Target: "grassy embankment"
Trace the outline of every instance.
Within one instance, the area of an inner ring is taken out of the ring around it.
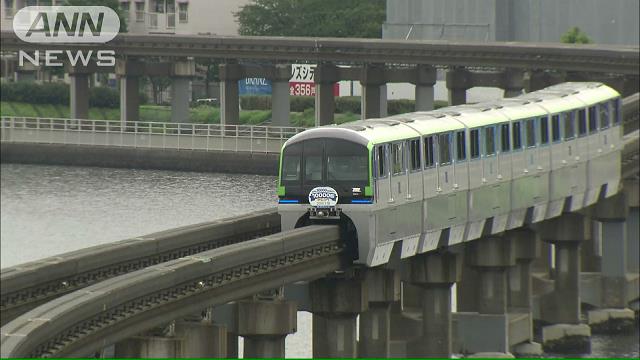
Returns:
[[[0,103],[0,116],[69,118],[69,107],[65,105],[35,104],[17,102],[4,101]],[[171,111],[170,106],[140,105],[140,121],[169,122],[171,118]],[[199,106],[190,109],[190,121],[194,123],[220,123],[220,108],[208,106]],[[240,123],[258,125],[271,120],[271,110],[243,110],[240,114]],[[89,108],[89,119],[98,120],[112,120],[116,121],[120,119],[119,108]],[[302,112],[291,112],[290,117],[291,123],[295,126],[314,126],[314,113],[312,108]],[[335,115],[336,124],[359,119],[360,115],[349,113]]]

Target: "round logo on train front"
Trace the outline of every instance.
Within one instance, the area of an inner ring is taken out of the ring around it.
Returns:
[[[308,197],[310,205],[316,207],[322,208],[331,207],[335,206],[338,202],[338,194],[336,190],[330,187],[317,187],[312,189]]]

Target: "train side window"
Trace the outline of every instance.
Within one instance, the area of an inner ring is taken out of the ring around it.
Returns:
[[[484,128],[484,151],[486,156],[490,156],[495,154],[496,150],[495,143],[495,128],[491,126],[492,127],[488,127]]]
[[[596,106],[590,106],[588,110],[588,122],[589,134],[597,132],[598,128],[597,123],[597,111]]]
[[[377,175],[377,178],[385,178],[388,174],[386,158],[386,144],[382,144],[384,145],[378,145],[376,148]]]
[[[505,124],[501,124],[500,128],[501,140],[501,152],[509,152],[510,150],[510,140],[509,129],[509,125],[510,124],[506,123]]]
[[[540,124],[540,134],[541,134],[540,138],[540,143],[543,144],[548,144],[549,140],[549,130],[548,117],[547,116],[539,118]]]
[[[516,150],[520,150],[522,147],[522,134],[521,123],[520,121],[516,121],[512,123],[512,125],[513,147],[511,148],[515,151]]]
[[[578,111],[578,135],[581,137],[586,135],[587,133],[587,128],[586,111],[585,109],[581,109],[579,110]]]
[[[471,159],[474,159],[479,157],[480,156],[480,152],[479,129],[474,129],[470,131],[470,148],[471,146],[470,153]]]
[[[450,164],[452,160],[451,151],[451,133],[446,133],[444,134],[440,134],[438,137],[439,161],[439,165],[446,165]]]
[[[526,147],[535,147],[536,145],[535,132],[536,131],[535,124],[535,119],[527,119],[525,122],[525,135]]]
[[[465,131],[458,131],[456,134],[456,160],[461,161],[467,160],[466,159],[466,140]]]
[[[560,116],[558,115],[552,115],[552,140],[553,142],[557,142],[561,140],[560,125]]]
[[[563,118],[564,128],[564,139],[566,140],[570,140],[574,138],[575,136],[574,113],[574,112],[566,112],[562,114]]]
[[[404,174],[404,147],[402,143],[392,143],[391,146],[392,174],[395,175]]]
[[[410,153],[410,170],[414,171],[419,170],[421,169],[420,148],[420,140],[418,139],[413,139],[408,141],[408,145]]]
[[[434,136],[429,136],[424,138],[425,160],[425,168],[429,168],[434,166],[435,162],[434,157]]]
[[[613,113],[613,121],[615,125],[617,125],[621,123],[621,117],[620,100],[621,99],[617,98],[611,101],[611,102]]]
[[[604,129],[609,127],[610,121],[609,103],[602,103],[597,106],[599,106],[600,124],[600,129]]]

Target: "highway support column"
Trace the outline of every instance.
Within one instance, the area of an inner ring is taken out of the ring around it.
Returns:
[[[461,257],[448,252],[430,252],[410,258],[410,282],[419,287],[422,312],[422,335],[411,341],[407,346],[407,357],[449,357],[452,353],[452,330],[451,297],[451,286],[461,278]]]
[[[503,71],[504,78],[503,83],[504,97],[506,98],[518,96],[522,94],[524,87],[524,74],[522,70],[510,68],[508,68]]]
[[[290,119],[290,104],[289,81],[291,77],[291,65],[279,64],[275,65],[274,74],[272,80],[272,126],[291,126]]]
[[[553,244],[555,248],[554,290],[542,296],[540,300],[540,317],[543,323],[554,324],[542,327],[542,341],[545,352],[566,353],[590,353],[590,339],[591,331],[588,325],[580,324],[580,255],[579,248],[585,237],[585,226],[588,226],[588,222],[582,214],[574,213],[566,213],[545,223],[540,227],[542,240]]]
[[[415,111],[426,111],[433,110],[434,106],[434,88],[437,78],[437,72],[436,68],[430,65],[419,64],[416,68],[415,93]]]
[[[625,185],[625,189],[630,188],[627,192],[621,192],[609,198],[601,200],[595,205],[594,218],[601,223],[602,256],[601,269],[601,309],[593,310],[588,312],[588,322],[594,333],[629,333],[633,331],[635,324],[635,314],[628,306],[631,300],[638,298],[638,273],[633,274],[629,272],[628,259],[629,254],[628,231],[627,219],[629,218],[628,204],[634,201],[637,209],[637,197],[638,189]]]
[[[457,340],[456,350],[465,353],[475,353],[479,354],[492,353],[491,357],[499,355],[503,356],[510,356],[510,336],[509,315],[507,311],[507,272],[508,268],[515,265],[515,249],[508,237],[490,236],[465,244],[464,261],[477,272],[477,281],[471,281],[463,275],[461,286],[472,287],[472,291],[462,292],[476,299],[474,306],[477,312],[455,313]]]
[[[335,65],[328,63],[317,64],[314,74],[315,87],[316,91],[315,100],[315,125],[319,126],[334,124],[335,102],[333,90],[334,84],[339,81],[338,74],[338,70]]]
[[[357,354],[356,323],[358,315],[368,309],[368,291],[362,273],[355,271],[339,274],[313,281],[310,285],[311,303],[311,310],[313,314],[313,358],[319,358],[337,357],[342,358],[355,358]]]
[[[466,91],[472,87],[471,82],[471,73],[466,68],[460,67],[451,67],[446,73],[446,84],[448,91],[448,95],[449,105],[458,105],[466,103]]]
[[[139,79],[144,73],[144,63],[132,60],[121,60],[117,59],[115,69],[120,85],[120,117],[122,126],[125,127],[128,122],[134,122],[139,121]]]
[[[527,71],[523,79],[523,84],[526,92],[531,92],[539,90],[549,86],[563,82],[564,78],[563,74],[542,70],[536,69],[532,69]]]
[[[181,339],[181,346],[180,357],[185,358],[227,358],[227,331],[226,326],[209,321],[198,319],[185,319],[176,321],[175,326],[175,334],[177,338]]]
[[[361,104],[361,119],[381,118],[387,115],[386,83],[385,78],[385,69],[384,65],[376,64],[365,64],[362,69],[361,82],[362,89]]]
[[[68,72],[70,83],[70,117],[73,119],[88,119],[89,103],[89,81],[90,71],[88,67],[78,66],[68,66]]]
[[[295,302],[288,301],[280,299],[272,300],[253,300],[237,302],[238,310],[238,318],[237,323],[239,335],[244,337],[244,357],[249,358],[285,358],[285,338],[287,335],[295,332],[297,328],[297,307]]]
[[[515,266],[509,268],[507,273],[508,285],[508,311],[510,315],[510,332],[512,337],[516,336],[513,324],[518,323],[519,337],[528,339],[511,347],[511,352],[518,357],[534,357],[542,355],[542,348],[541,344],[533,342],[534,336],[533,330],[532,277],[532,262],[538,256],[537,249],[537,234],[531,229],[524,227],[505,232],[505,236],[510,240],[511,244],[514,248],[516,261]]]
[[[195,61],[192,59],[188,59],[178,61],[172,64],[171,69],[171,121],[174,123],[189,123],[189,107],[191,90],[190,89],[190,81],[195,75]]]
[[[234,63],[227,63],[219,65],[220,91],[220,103],[221,125],[239,125],[239,90],[238,81],[243,78],[243,70],[241,65]]]
[[[360,314],[360,340],[358,344],[358,357],[370,357],[386,358],[390,356],[390,308],[392,303],[400,300],[400,283],[399,274],[393,270],[381,268],[370,268],[365,271],[365,279],[369,302],[368,309]]]

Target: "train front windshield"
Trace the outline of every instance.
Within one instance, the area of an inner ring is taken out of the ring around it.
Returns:
[[[354,200],[365,199],[365,187],[369,186],[369,160],[368,149],[363,145],[339,139],[310,139],[287,146],[283,152],[281,178],[280,184],[286,189],[283,198],[296,200],[300,203],[308,203],[309,192],[316,187],[332,187],[338,194],[338,203],[350,203]]]

